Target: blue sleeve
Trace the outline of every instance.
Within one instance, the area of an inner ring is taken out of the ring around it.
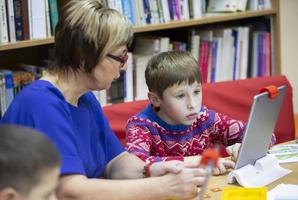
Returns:
[[[100,134],[102,145],[104,148],[105,155],[107,156],[107,160],[108,162],[121,153],[125,150],[121,143],[112,130],[106,117],[103,111],[101,106],[98,101],[92,93],[90,92],[91,93],[87,93],[86,98],[87,98],[87,102],[90,102],[92,107],[91,108],[94,113],[96,121],[96,124],[100,124],[101,126]]]
[[[21,95],[14,99],[11,105],[3,117],[2,123],[6,123],[22,125],[34,128],[44,133],[51,139],[58,149],[62,158],[63,164],[62,162],[61,173],[64,174],[85,174],[85,171],[81,161],[78,155],[76,144],[76,140],[72,125],[70,124],[72,120],[71,120],[68,108],[64,105],[63,101],[60,101],[56,99],[47,98],[37,95],[30,96],[28,95]]]
[[[43,93],[39,92],[24,92],[16,97],[2,119],[2,123],[10,123],[27,126],[35,128],[44,133],[51,139],[58,149],[62,158],[61,174],[82,174],[92,178],[99,177],[104,170],[108,162],[124,151],[124,148],[112,131],[106,118],[104,115],[100,105],[95,97],[91,92],[84,95],[79,99],[79,106],[75,107],[67,103],[64,98],[55,91],[48,91]]]

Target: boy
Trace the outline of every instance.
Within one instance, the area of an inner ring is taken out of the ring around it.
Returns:
[[[0,125],[0,200],[19,200],[23,199],[34,200],[52,200],[56,199],[55,193],[55,189],[57,185],[59,176],[59,170],[60,160],[59,155],[54,146],[44,135],[32,129],[17,126],[5,125]]]
[[[194,160],[198,162],[200,158],[199,156],[206,148],[215,144],[220,143],[227,146],[227,152],[232,156],[232,160],[236,160],[239,149],[245,126],[243,122],[235,120],[209,109],[202,105],[202,93],[201,76],[198,64],[194,58],[187,52],[166,52],[155,56],[148,63],[145,73],[146,82],[149,90],[148,97],[151,103],[142,111],[128,120],[126,128],[126,142],[128,152],[133,153],[146,162],[153,162],[169,160]],[[218,175],[226,172],[227,168],[233,168],[235,163],[232,161],[221,158],[218,165],[213,174]]]

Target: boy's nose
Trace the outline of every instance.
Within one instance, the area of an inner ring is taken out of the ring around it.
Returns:
[[[48,199],[51,200],[58,200],[57,196],[55,195],[57,194],[52,194],[54,195],[50,195],[52,196]]]
[[[193,109],[194,109],[196,105],[196,101],[194,97],[190,97],[189,100],[187,107],[187,109],[190,109],[188,110]]]
[[[190,104],[188,104],[187,106],[187,110],[188,109],[190,110],[194,108],[194,106]]]

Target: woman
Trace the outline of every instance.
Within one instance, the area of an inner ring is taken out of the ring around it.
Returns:
[[[123,148],[111,130],[99,104],[90,90],[100,90],[109,88],[112,81],[118,78],[121,70],[125,70],[127,57],[127,46],[132,42],[133,28],[117,11],[103,7],[98,0],[73,0],[66,5],[56,28],[55,39],[55,58],[46,75],[34,82],[17,95],[3,118],[2,123],[13,123],[33,127],[42,131],[55,143],[62,157],[61,176],[57,192],[59,199],[110,199],[189,199],[197,196],[197,185],[201,185],[204,180],[204,170],[187,164],[171,163],[159,163],[149,166],[136,157],[127,153]],[[152,177],[142,180],[143,175]]]

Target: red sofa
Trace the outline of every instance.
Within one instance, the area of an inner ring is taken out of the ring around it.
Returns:
[[[203,84],[203,104],[210,108],[239,120],[247,121],[254,95],[259,93],[260,89],[269,85],[275,85],[277,86],[286,85],[287,87],[286,95],[282,106],[274,132],[275,132],[277,139],[277,143],[288,141],[294,139],[295,135],[295,130],[293,110],[292,99],[292,88],[289,82],[285,76],[273,76],[271,77],[255,78],[243,80],[221,82],[215,83]],[[123,145],[125,141],[125,125],[128,118],[142,110],[147,104],[149,100],[141,100],[143,101],[138,101],[123,103],[103,107],[104,112],[109,120],[110,126],[122,143]]]

